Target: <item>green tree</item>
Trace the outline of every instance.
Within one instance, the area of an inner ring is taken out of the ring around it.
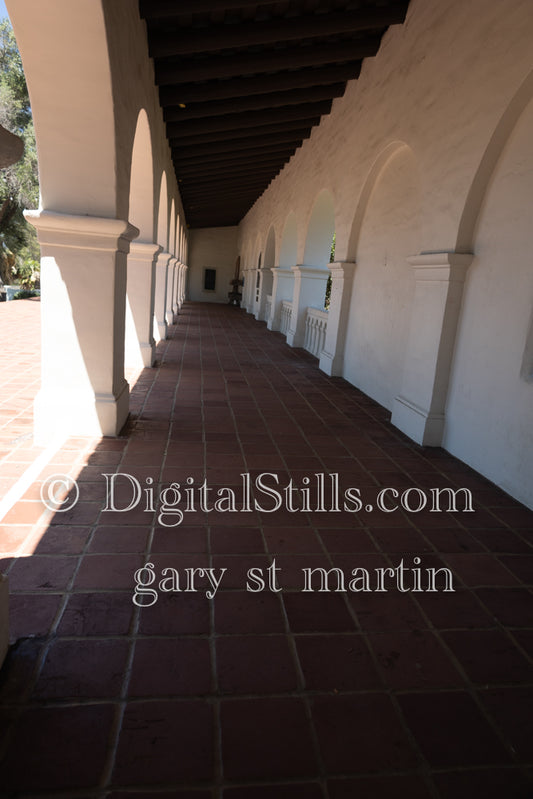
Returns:
[[[24,154],[18,162],[0,171],[0,280],[7,284],[17,280],[28,286],[35,280],[35,266],[39,259],[39,249],[34,228],[25,221],[22,213],[25,208],[37,207],[39,194],[38,172],[36,146],[30,103],[21,58],[9,20],[5,19],[0,22],[0,124],[9,131],[21,137],[24,142]]]

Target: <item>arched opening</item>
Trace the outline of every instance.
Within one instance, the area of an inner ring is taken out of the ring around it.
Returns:
[[[154,343],[151,326],[154,309],[155,270],[154,259],[157,248],[153,243],[154,229],[154,185],[151,131],[146,111],[142,108],[138,116],[133,145],[130,178],[129,209],[130,220],[139,230],[139,239],[131,245],[128,261],[125,337],[125,364],[128,369],[133,370],[152,365],[154,357]]]
[[[325,295],[329,274],[328,265],[330,261],[332,242],[335,231],[335,214],[333,198],[329,190],[322,190],[314,202],[307,228],[304,253],[304,263],[295,270],[294,293],[287,342],[293,346],[303,346],[314,355],[319,356],[324,343],[325,321],[319,314],[324,314]],[[321,335],[316,337],[317,320]]]
[[[272,300],[273,278],[272,268],[275,266],[275,233],[273,225],[269,231],[265,247],[263,264],[259,268],[260,283],[258,309],[256,313],[256,318],[267,322],[270,316]]]

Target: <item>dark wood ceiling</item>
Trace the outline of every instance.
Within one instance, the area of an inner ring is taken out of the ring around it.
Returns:
[[[139,0],[140,12],[147,24],[148,40],[175,168],[189,228],[236,225],[331,108],[332,100],[343,95],[347,81],[358,77],[363,57],[374,56],[389,25],[403,23],[409,0]]]

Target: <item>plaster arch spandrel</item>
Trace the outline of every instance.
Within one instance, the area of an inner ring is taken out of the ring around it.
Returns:
[[[305,229],[306,230],[303,259],[302,263],[308,266],[325,269],[330,259],[332,238],[335,231],[335,208],[333,196],[329,189],[322,189],[316,197],[309,215]]]
[[[357,202],[356,209],[352,224],[348,244],[346,261],[351,262],[356,261],[357,250],[360,237],[363,220],[365,214],[374,188],[379,177],[382,173],[390,159],[401,150],[409,147],[405,142],[398,140],[394,140],[384,147],[374,161],[364,182],[363,188]]]
[[[533,157],[531,146],[533,131],[533,77],[531,74],[510,101],[495,130],[481,162],[465,213],[461,232],[465,246],[472,247],[475,257],[467,273],[450,377],[443,446],[529,507],[533,507],[531,475],[533,471],[533,388],[531,381],[533,342],[533,274],[531,250],[531,211],[533,203]]]
[[[385,407],[392,409],[393,402],[401,387],[411,320],[414,280],[407,258],[418,251],[421,219],[421,184],[416,156],[405,142],[395,141],[387,145],[373,163],[360,196],[350,236],[349,261],[355,261],[350,304],[345,336],[344,377]]]
[[[519,119],[530,102],[533,98],[533,71],[531,71],[516,92],[499,121],[483,154],[467,195],[464,207],[458,227],[455,251],[467,253],[474,251],[474,241],[479,215],[491,181],[498,163],[514,129]]]

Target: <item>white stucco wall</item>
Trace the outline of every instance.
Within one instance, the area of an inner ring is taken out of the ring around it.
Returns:
[[[189,263],[190,269],[188,283],[188,299],[194,301],[228,303],[228,293],[231,289],[230,281],[234,278],[236,261],[238,253],[237,246],[238,227],[221,227],[219,228],[207,228],[192,230],[189,235]],[[214,291],[204,291],[204,268],[216,269],[216,287]]]
[[[402,147],[392,155],[376,181],[364,215],[358,247],[357,265],[355,270],[346,339],[344,377],[390,410],[395,397],[400,391],[414,280],[407,258],[418,245],[420,209],[416,162],[408,147]]]
[[[533,103],[530,103],[513,132],[493,176],[481,213],[475,239],[475,259],[468,271],[446,415],[445,447],[528,504],[533,505],[533,384],[527,362],[532,333],[530,323],[533,307],[533,257],[531,253],[531,238],[533,183]]]

